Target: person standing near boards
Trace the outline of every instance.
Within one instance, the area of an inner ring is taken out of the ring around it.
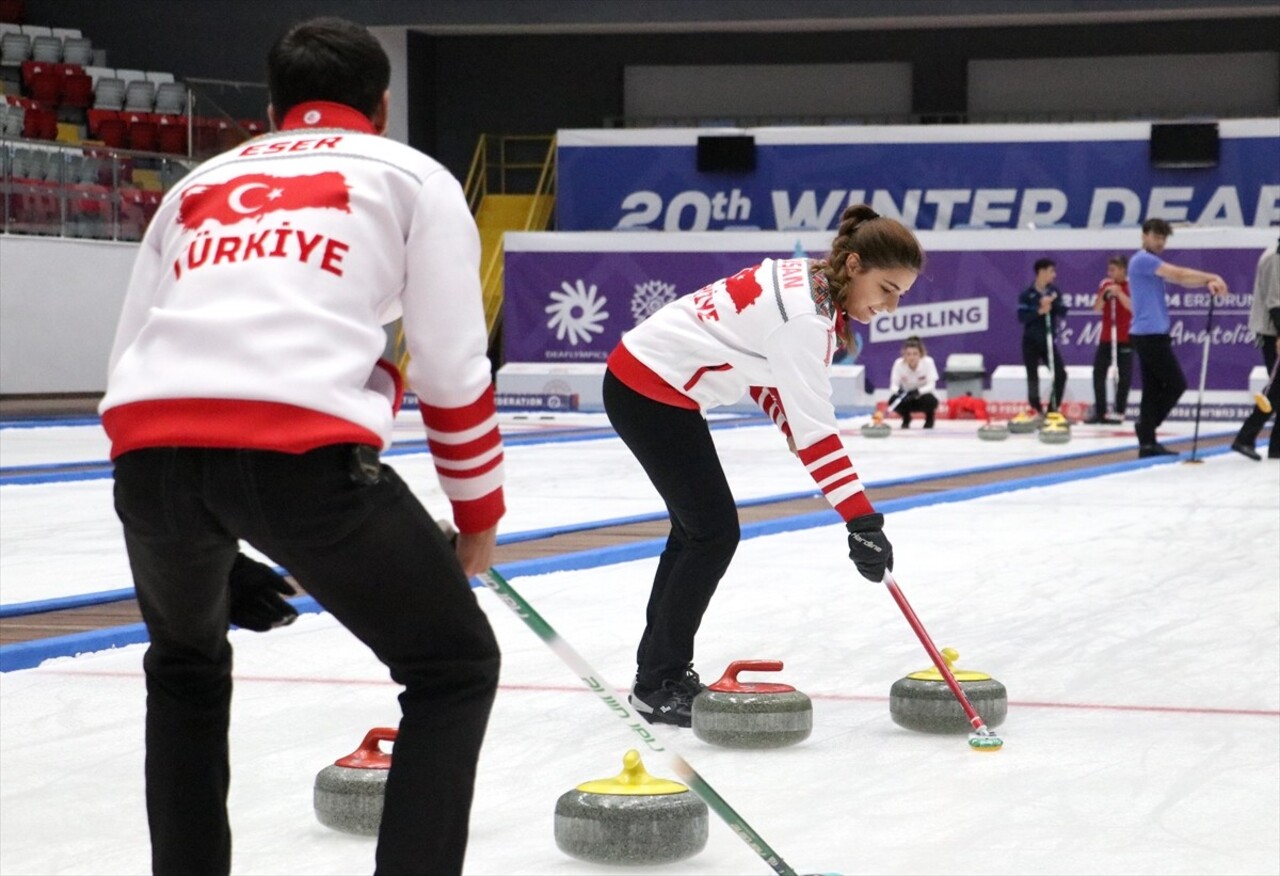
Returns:
[[[1132,304],[1127,276],[1128,257],[1116,255],[1108,259],[1105,279],[1101,281],[1092,306],[1094,311],[1102,315],[1101,332],[1093,363],[1094,415],[1087,423],[1096,424],[1119,425],[1125,415],[1132,376],[1132,350],[1129,337],[1132,318]],[[1116,418],[1107,416],[1107,384],[1113,369],[1115,374],[1114,407]]]
[[[1248,326],[1255,336],[1255,342],[1260,350],[1268,379],[1258,403],[1242,425],[1232,444],[1232,450],[1256,461],[1261,459],[1255,447],[1259,433],[1267,421],[1280,407],[1280,381],[1277,377],[1277,360],[1280,356],[1280,246],[1274,245],[1264,251],[1257,266]],[[1273,424],[1268,446],[1267,458],[1280,459],[1280,429]]]
[[[1214,296],[1225,296],[1228,290],[1226,283],[1220,275],[1168,263],[1161,258],[1173,229],[1166,220],[1150,217],[1142,226],[1142,247],[1129,258],[1128,273],[1133,311],[1130,338],[1138,360],[1142,385],[1142,396],[1139,418],[1134,427],[1139,445],[1139,459],[1177,454],[1157,441],[1156,430],[1165,420],[1187,387],[1185,375],[1173,352],[1166,292],[1166,281],[1188,288],[1206,287]]]
[[[1033,264],[1034,282],[1019,294],[1017,305],[1017,316],[1023,327],[1022,350],[1027,382],[1028,404],[1035,414],[1045,413],[1040,397],[1039,366],[1042,362],[1050,368],[1052,375],[1048,412],[1056,412],[1061,404],[1067,381],[1065,363],[1053,339],[1060,321],[1066,317],[1067,309],[1060,290],[1054,283],[1056,276],[1056,263],[1050,258],[1040,258]]]

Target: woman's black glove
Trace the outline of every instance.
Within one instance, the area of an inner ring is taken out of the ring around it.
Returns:
[[[269,566],[254,560],[241,553],[237,555],[229,577],[230,598],[229,621],[239,627],[259,632],[265,632],[276,627],[291,624],[298,616],[296,609],[282,597],[296,594],[293,587]]]
[[[872,513],[853,518],[846,523],[849,536],[850,557],[861,574],[869,580],[878,583],[883,581],[886,569],[891,571],[893,567],[893,556],[892,547],[883,532],[883,515],[879,513]]]

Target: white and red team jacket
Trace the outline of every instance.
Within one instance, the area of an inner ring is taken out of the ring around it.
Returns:
[[[922,356],[914,369],[906,363],[905,357],[898,357],[893,363],[890,376],[890,388],[894,393],[915,390],[921,395],[936,393],[936,386],[939,376],[934,360],[928,355]]]
[[[348,106],[317,101],[292,108],[278,131],[256,138],[199,166],[168,193],[148,228],[135,263],[109,363],[108,387],[100,408],[114,457],[134,449],[161,446],[246,448],[298,453],[339,442],[389,447],[402,384],[398,370],[381,359],[387,341],[383,326],[402,315],[410,358],[407,381],[417,394],[437,474],[461,532],[486,531],[503,516],[503,447],[497,424],[480,285],[478,233],[458,181],[435,159],[377,134],[367,118]]]
[[[747,392],[792,440],[801,460],[830,503],[845,521],[874,511],[840,438],[832,401],[829,369],[837,344],[837,321],[845,318],[828,294],[813,260],[803,259],[769,259],[667,304],[626,334],[609,358],[608,367],[624,384],[653,400],[688,409],[705,411],[708,407],[735,403]]]

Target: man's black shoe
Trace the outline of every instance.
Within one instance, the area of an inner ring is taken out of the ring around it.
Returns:
[[[691,711],[693,699],[706,687],[701,683],[697,673],[690,668],[683,679],[665,679],[657,689],[644,688],[636,682],[629,697],[629,701],[638,714],[650,723],[660,723],[683,727],[692,727]]]
[[[1255,461],[1260,461],[1261,457],[1252,445],[1241,441],[1236,441],[1231,446],[1232,450]]]
[[[1174,456],[1178,455],[1176,451],[1171,450],[1164,446],[1158,443],[1153,443],[1149,444],[1140,444],[1138,454],[1139,458],[1147,458],[1165,456]]]

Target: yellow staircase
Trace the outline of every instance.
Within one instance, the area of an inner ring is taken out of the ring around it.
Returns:
[[[491,341],[495,340],[499,328],[503,297],[504,236],[509,231],[546,230],[555,202],[551,195],[490,194],[483,197],[475,214],[481,241],[481,273],[486,321]]]
[[[469,206],[476,220],[481,242],[480,270],[486,321],[491,351],[500,338],[503,295],[503,240],[508,231],[547,230],[554,206],[555,135],[497,136],[481,135],[464,187]],[[397,326],[394,344],[395,359],[402,373],[406,371],[408,356],[402,327]]]

